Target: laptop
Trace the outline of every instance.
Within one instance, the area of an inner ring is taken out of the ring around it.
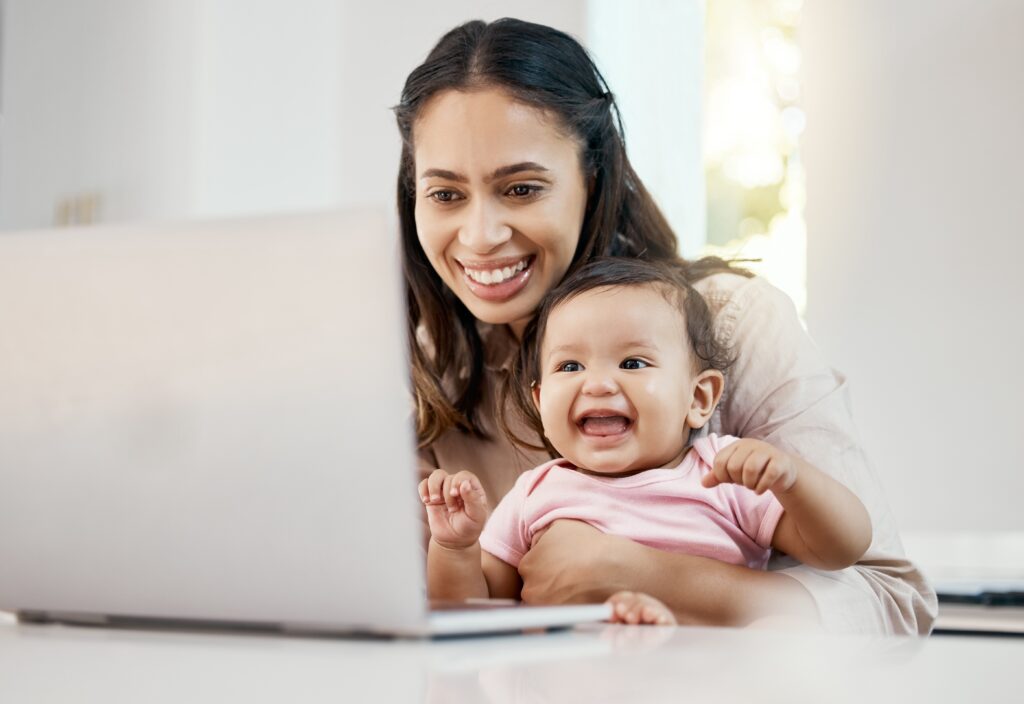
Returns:
[[[106,624],[180,624],[275,629],[298,633],[433,636],[555,628],[609,617],[605,604],[544,607],[486,603],[434,610],[428,608],[405,342],[406,327],[396,231],[381,211],[356,211],[178,224],[140,224],[0,233],[0,610],[16,612],[22,620]]]

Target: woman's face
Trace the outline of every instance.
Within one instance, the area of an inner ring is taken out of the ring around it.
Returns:
[[[479,321],[496,324],[510,324],[518,336],[532,316],[542,297],[562,279],[570,264],[579,239],[587,198],[586,181],[580,161],[580,145],[560,129],[553,115],[513,100],[507,93],[496,88],[465,92],[448,89],[426,103],[413,129],[416,190],[415,216],[420,244],[437,273]]]

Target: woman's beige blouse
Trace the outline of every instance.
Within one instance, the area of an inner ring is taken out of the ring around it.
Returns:
[[[732,349],[737,361],[727,374],[725,393],[706,431],[764,440],[807,461],[838,479],[858,495],[872,516],[873,543],[859,564],[841,571],[824,571],[779,560],[770,566],[799,581],[815,598],[824,628],[833,632],[928,634],[937,610],[936,596],[916,567],[906,558],[891,513],[873,469],[858,440],[851,413],[845,377],[829,367],[800,322],[789,297],[763,280],[725,273],[711,276],[696,284],[715,315],[716,331]],[[496,388],[504,378],[504,370],[517,344],[504,327],[482,327],[489,354],[483,416],[493,439],[482,441],[452,430],[421,454],[421,472],[437,466],[451,472],[467,469],[479,476],[493,506],[509,490],[519,474],[549,459],[544,453],[524,451],[511,444],[495,426]]]

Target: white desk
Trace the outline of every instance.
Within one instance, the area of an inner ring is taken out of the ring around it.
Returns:
[[[219,702],[434,702],[448,704],[487,702],[497,704],[557,702],[787,702],[962,702],[1021,701],[1024,696],[1024,639],[947,637],[927,639],[873,639],[698,628],[671,629],[596,625],[569,632],[431,642],[322,639],[250,635],[115,630],[0,623],[0,702]]]

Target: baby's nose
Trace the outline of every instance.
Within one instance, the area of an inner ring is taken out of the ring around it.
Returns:
[[[582,389],[583,393],[589,395],[610,395],[618,392],[618,385],[610,375],[597,373],[592,373],[587,376]]]

